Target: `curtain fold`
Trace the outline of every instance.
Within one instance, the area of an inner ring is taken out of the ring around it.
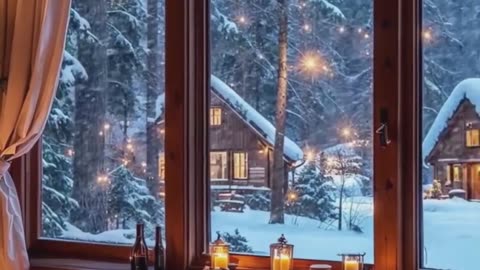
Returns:
[[[70,6],[70,0],[0,0],[0,218],[0,269],[11,270],[23,270],[29,268],[28,256],[26,250],[24,232],[19,203],[14,184],[8,172],[10,161],[28,152],[40,137],[46,122],[56,91],[65,43]]]

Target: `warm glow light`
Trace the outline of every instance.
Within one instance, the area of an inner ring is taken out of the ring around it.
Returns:
[[[104,125],[104,129],[107,130],[109,130],[111,126],[110,125],[109,123],[105,123]]]
[[[299,67],[300,65],[300,71],[305,74],[313,77],[321,73],[328,70],[328,68],[326,64],[322,58],[318,53],[314,52],[307,52],[301,57]]]
[[[433,35],[431,30],[429,29],[425,30],[422,33],[423,40],[426,42],[431,42],[433,39]]]
[[[303,24],[303,29],[306,31],[310,31],[311,28],[309,24],[305,24],[304,26]]]
[[[106,175],[101,175],[97,177],[97,182],[100,183],[104,183],[108,181],[108,176]]]
[[[133,149],[133,145],[131,143],[127,143],[126,147],[127,147],[128,150],[132,151]]]
[[[69,156],[73,156],[74,155],[74,151],[72,149],[68,149],[67,151],[67,155]]]
[[[345,137],[350,137],[352,133],[351,129],[347,127],[346,127],[342,129],[342,135]]]
[[[364,38],[367,39],[370,37],[368,33],[365,33]]]
[[[143,162],[141,163],[142,167],[146,167],[147,165],[147,163],[145,162]]]
[[[314,161],[315,157],[315,155],[313,151],[307,151],[306,156],[306,160],[310,162],[313,161]]]
[[[244,16],[239,16],[238,18],[238,22],[241,24],[243,24],[247,23],[247,18]]]
[[[327,166],[333,166],[335,164],[335,160],[334,159],[329,157],[330,158],[327,158],[326,162]]]
[[[338,32],[343,33],[345,32],[345,29],[342,25],[340,28],[339,26]]]

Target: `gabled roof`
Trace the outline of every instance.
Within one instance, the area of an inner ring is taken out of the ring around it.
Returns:
[[[422,146],[422,152],[423,162],[429,156],[436,145],[440,136],[444,130],[448,126],[448,122],[453,116],[463,101],[468,100],[473,104],[478,115],[480,116],[480,78],[470,78],[459,83],[454,89],[443,105],[424,139]]]
[[[216,77],[212,75],[211,78],[211,85],[212,93],[219,97],[222,100],[243,119],[245,123],[255,131],[268,144],[273,147],[275,142],[275,127],[263,116],[234,91],[232,88]],[[289,138],[285,136],[284,143],[284,156],[288,161],[295,162],[303,159],[304,154],[301,148]],[[158,117],[163,117],[164,105],[165,98],[162,94],[157,100],[156,104]]]

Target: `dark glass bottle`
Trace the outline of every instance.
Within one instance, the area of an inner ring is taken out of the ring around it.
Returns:
[[[161,232],[161,227],[157,225],[156,230],[155,237],[154,258],[154,270],[165,270],[165,250],[163,246],[163,244]]]
[[[148,248],[145,241],[144,236],[144,224],[137,224],[136,229],[136,238],[135,243],[132,250],[131,257],[131,270],[148,270]]]

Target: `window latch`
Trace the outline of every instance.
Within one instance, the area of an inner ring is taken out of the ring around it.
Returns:
[[[388,146],[391,142],[390,137],[389,139],[388,124],[388,111],[386,108],[382,108],[381,110],[380,108],[380,126],[376,129],[375,133],[379,135],[380,144],[383,148],[384,147]]]

